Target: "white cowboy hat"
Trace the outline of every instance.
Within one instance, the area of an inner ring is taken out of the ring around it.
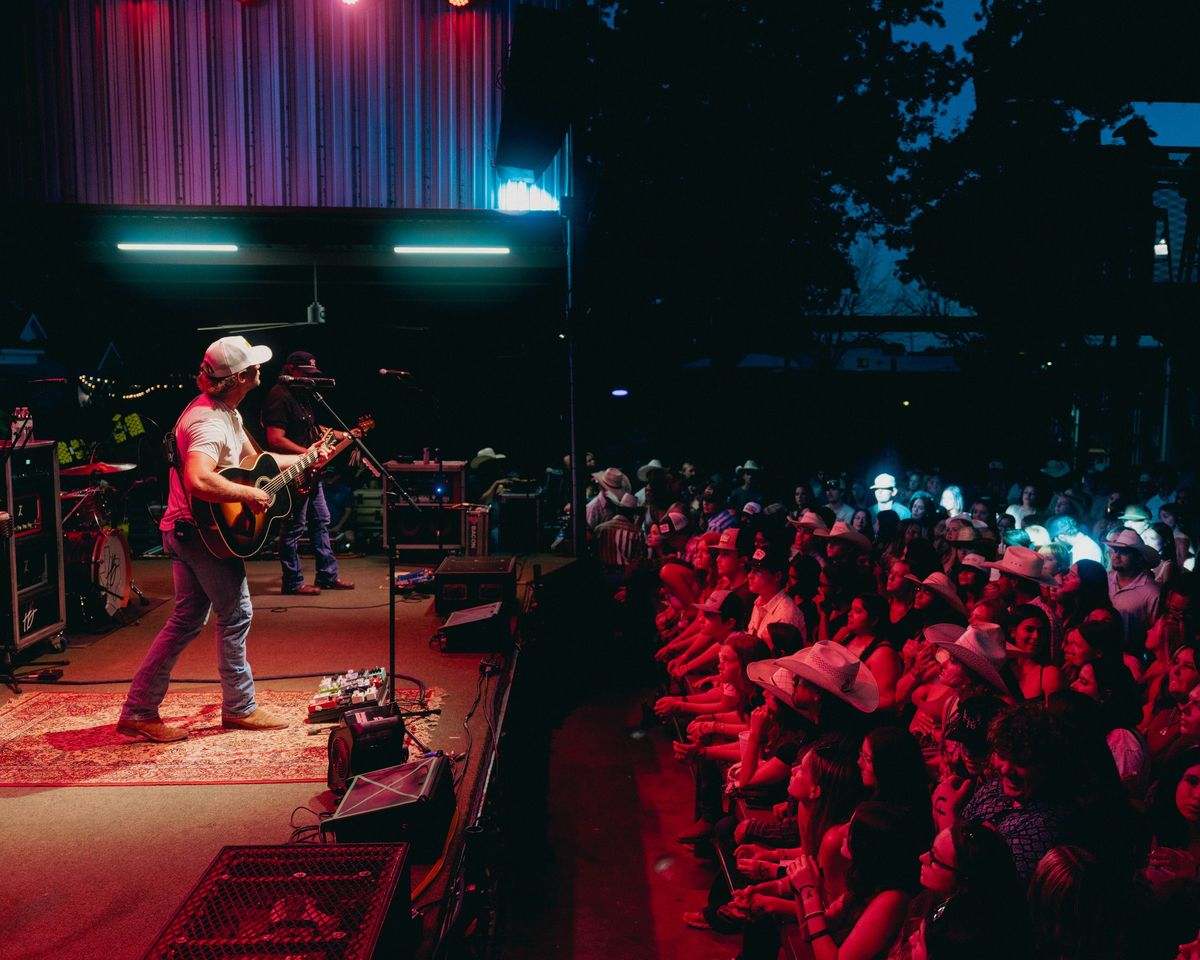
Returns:
[[[604,470],[591,474],[592,478],[606,492],[615,493],[619,497],[622,492],[631,492],[631,485],[629,480],[618,467],[609,467]]]
[[[988,562],[984,556],[974,553],[967,553],[962,556],[959,561],[961,565],[987,571],[989,575],[989,580],[992,581],[998,580],[1000,575],[998,570],[989,567]]]
[[[648,473],[652,470],[666,470],[660,459],[655,458],[650,460],[648,463],[638,468],[637,473],[638,480],[644,483],[647,482]]]
[[[837,539],[852,545],[864,551],[870,550],[872,545],[870,539],[860,532],[850,527],[844,521],[836,521],[830,530],[813,529],[814,535],[831,539]]]
[[[492,460],[506,459],[506,455],[497,453],[492,447],[485,447],[478,451],[477,456],[470,461],[469,468],[475,470],[485,462]]]
[[[1140,554],[1144,561],[1151,566],[1156,566],[1163,561],[1159,553],[1143,541],[1140,535],[1135,531],[1129,528],[1125,528],[1111,534],[1103,541],[1110,551],[1114,549],[1122,549],[1135,551]]]
[[[803,679],[845,701],[865,713],[873,712],[877,708],[879,700],[879,688],[873,674],[860,660],[839,643],[819,642],[790,656],[775,660],[756,661],[747,665],[747,675],[750,680],[775,695],[795,710],[793,695],[797,678]]]
[[[1070,473],[1070,465],[1064,461],[1051,459],[1045,465],[1040,468],[1040,472],[1054,478],[1060,478]]]
[[[744,464],[736,468],[735,474],[740,474],[747,471],[754,472],[762,470],[755,460],[751,459],[747,459]]]
[[[1023,578],[1042,584],[1057,584],[1056,580],[1043,574],[1044,559],[1032,549],[1020,546],[1009,546],[1000,560],[987,563],[987,566],[997,570],[1001,573]]]
[[[1006,642],[1003,630],[999,625],[990,623],[971,624],[964,630],[954,628],[959,634],[953,639],[948,638],[945,624],[936,625],[924,631],[931,643],[946,650],[948,654],[1001,692],[1006,694],[1010,692],[999,672],[1007,660]]]
[[[829,528],[823,518],[813,510],[805,509],[798,519],[788,518],[788,523],[794,526],[807,528],[815,532],[821,530],[824,534],[828,534]]]
[[[966,608],[946,574],[941,572],[933,572],[922,580],[911,574],[905,575],[904,579],[910,581],[927,590],[936,594],[946,601],[952,608],[963,616],[967,616]]]

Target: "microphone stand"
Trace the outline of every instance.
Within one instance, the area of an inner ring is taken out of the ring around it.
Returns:
[[[397,493],[419,514],[421,510],[408,493],[355,433],[350,429],[317,389],[312,389],[311,396],[330,417],[330,421],[350,436],[362,455],[378,472],[383,481],[383,515],[385,530],[385,544],[388,554],[388,578],[389,612],[388,639],[389,655],[388,678],[389,684],[388,705],[395,706],[396,685],[395,681],[396,637],[396,608],[395,595],[396,553],[387,532],[387,517],[389,506],[389,494]]]

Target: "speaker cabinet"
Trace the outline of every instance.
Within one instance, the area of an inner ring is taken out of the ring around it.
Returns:
[[[249,960],[289,957],[380,960],[412,955],[398,946],[411,939],[409,847],[403,843],[334,845],[224,846],[145,956],[147,960],[226,960],[233,957]]]
[[[435,611],[442,616],[459,610],[497,602],[508,604],[516,599],[516,559],[510,557],[446,557],[434,571]]]
[[[419,862],[431,862],[437,859],[444,846],[455,803],[451,763],[446,756],[432,756],[416,761],[362,774],[354,778],[334,813],[321,826],[322,833],[333,833],[339,843],[350,841],[403,840],[411,844],[413,857]]]
[[[56,443],[47,441],[30,443],[16,447],[8,443],[0,444],[0,458],[3,462],[3,506],[12,518],[13,534],[0,541],[0,602],[3,624],[0,628],[0,646],[20,650],[63,631],[66,619],[60,491]]]

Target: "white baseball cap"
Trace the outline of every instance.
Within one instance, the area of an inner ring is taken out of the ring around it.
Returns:
[[[263,345],[253,346],[244,336],[228,336],[215,341],[207,348],[201,368],[208,376],[219,380],[241,372],[249,367],[265,363],[273,357],[270,347]]]

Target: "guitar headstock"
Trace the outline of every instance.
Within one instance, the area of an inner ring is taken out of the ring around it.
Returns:
[[[364,433],[372,429],[377,425],[372,414],[367,414],[358,418],[357,425],[358,430]]]

